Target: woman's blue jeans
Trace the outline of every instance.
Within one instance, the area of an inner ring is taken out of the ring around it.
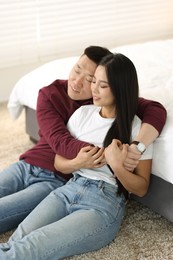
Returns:
[[[19,226],[8,242],[0,245],[0,259],[7,260],[13,259],[22,260],[54,260],[61,259],[65,257],[83,253],[99,249],[108,244],[114,239],[121,225],[125,211],[125,201],[124,196],[118,196],[116,187],[110,184],[100,181],[92,180],[76,175],[65,185],[51,192],[25,219]]]
[[[23,161],[20,161],[12,165],[0,173],[0,233],[5,232],[18,226],[18,225],[38,204],[53,190],[65,184],[67,182],[62,178],[54,175],[54,173],[28,164]]]

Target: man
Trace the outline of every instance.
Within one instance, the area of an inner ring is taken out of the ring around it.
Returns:
[[[95,70],[102,57],[110,53],[108,49],[96,46],[89,46],[84,52],[72,69],[68,80],[57,80],[48,86],[41,89],[39,93],[37,105],[37,117],[40,130],[39,131],[40,139],[36,145],[31,149],[22,154],[19,161],[0,173],[0,233],[1,233],[16,227],[52,190],[65,184],[72,175],[64,175],[54,169],[54,160],[56,153],[70,159],[75,157],[81,148],[85,147],[86,151],[91,153],[90,167],[96,167],[103,160],[102,151],[90,144],[76,140],[70,134],[66,128],[66,123],[73,112],[82,105],[88,104],[92,103],[92,96],[90,86]],[[129,169],[133,169],[137,164],[142,151],[141,146],[143,150],[156,138],[161,131],[166,119],[166,112],[162,105],[156,102],[147,100],[140,98],[139,103],[138,116],[143,120],[143,124],[140,133],[135,139],[138,143],[133,144],[129,150],[129,154],[125,166]]]

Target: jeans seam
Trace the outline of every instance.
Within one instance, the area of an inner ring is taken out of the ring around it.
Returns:
[[[64,249],[68,247],[68,248],[77,244],[78,242],[83,240],[89,237],[91,237],[96,234],[98,234],[102,232],[114,224],[114,222],[113,222],[109,225],[105,225],[105,226],[100,228],[96,230],[94,231],[96,232],[89,233],[83,237],[81,238],[83,239],[79,238],[76,240],[72,241],[72,242],[65,245],[63,245],[60,247],[52,250],[41,256],[41,258],[45,259],[49,255],[50,255],[54,252],[56,252],[62,249]],[[67,257],[66,255],[65,257]]]
[[[28,211],[28,209],[20,212],[20,213],[17,213],[9,215],[9,214],[6,216],[1,218],[1,220],[7,219],[12,216],[16,216],[21,215],[22,212],[22,214],[28,212],[29,211],[30,213],[32,209],[33,211],[33,208],[29,209]]]

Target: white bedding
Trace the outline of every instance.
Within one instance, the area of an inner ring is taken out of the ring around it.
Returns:
[[[139,79],[140,93],[141,96],[161,102],[167,110],[168,115],[166,124],[159,138],[155,141],[154,148],[154,152],[152,168],[152,173],[164,179],[169,182],[173,183],[173,174],[172,165],[173,157],[172,153],[173,141],[173,39],[168,40],[148,42],[140,44],[122,46],[114,48],[110,51],[123,53],[133,61],[136,67]],[[11,115],[14,119],[18,118],[22,110],[24,105],[34,109],[36,109],[36,103],[38,92],[40,88],[49,84],[56,79],[67,79],[70,70],[78,57],[68,57],[70,58],[56,60],[45,64],[34,70],[20,79],[14,87],[9,99],[8,108]]]

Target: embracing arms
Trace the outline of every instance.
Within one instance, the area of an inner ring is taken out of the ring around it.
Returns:
[[[148,189],[150,179],[151,165],[152,160],[140,160],[138,165],[133,173],[126,169],[124,165],[124,162],[126,159],[128,151],[128,145],[123,144],[123,146],[119,140],[114,139],[108,147],[104,149],[103,148],[98,151],[96,147],[88,147],[82,148],[78,155],[75,159],[70,160],[60,156],[56,154],[55,161],[55,168],[59,171],[63,172],[65,174],[75,171],[81,168],[98,168],[105,164],[105,162],[110,165],[114,173],[115,177],[117,177],[122,184],[128,191],[138,196],[144,196]],[[98,163],[102,156],[102,164]]]
[[[70,114],[67,110],[69,99],[63,87],[58,85],[54,87],[52,83],[51,85],[46,88],[40,89],[37,105],[37,117],[40,129],[40,132],[54,152],[66,158],[72,159],[76,157],[81,148],[89,145],[88,143],[77,140],[70,134],[66,127],[67,122],[70,116]],[[139,117],[143,116],[142,120],[144,120],[142,126],[140,133],[138,136],[140,141],[145,143],[146,145],[152,143],[153,140],[157,138],[158,135],[161,131],[165,123],[166,117],[166,111],[160,103],[140,98],[139,101]],[[136,154],[137,160],[139,159],[139,154]],[[131,153],[131,157],[134,157],[133,153]],[[131,161],[130,156],[128,161]]]
[[[124,166],[124,162],[127,156],[128,150],[128,145],[123,144],[118,140],[114,139],[110,145],[106,148],[105,149],[105,157],[107,164],[109,164],[114,173],[114,174],[119,180],[128,192],[130,192],[138,196],[144,196],[148,189],[149,184],[150,180],[151,165],[152,161],[151,159],[144,160],[140,160],[138,165],[135,169],[134,173],[131,173],[133,172],[127,170]]]
[[[142,136],[140,137],[145,138],[143,141],[144,142],[145,140],[146,146],[147,146],[153,142],[161,132],[165,124],[167,115],[167,111],[166,110],[161,103],[157,102],[158,101],[148,100],[143,98],[139,98],[137,113],[137,114],[142,121],[142,128],[144,124],[145,126],[142,131],[146,133],[144,134],[142,134],[140,130],[139,136]],[[149,132],[151,129],[152,133],[148,134],[148,130]],[[151,128],[148,128],[148,126],[150,127],[151,125]],[[146,134],[146,137],[143,136]]]
[[[75,171],[80,169],[81,168],[98,168],[104,165],[105,163],[104,152],[104,148],[100,148],[91,146],[81,148],[78,154],[74,159],[67,159],[61,156],[56,154],[54,162],[54,166],[56,169],[57,170],[65,174],[68,174]]]

